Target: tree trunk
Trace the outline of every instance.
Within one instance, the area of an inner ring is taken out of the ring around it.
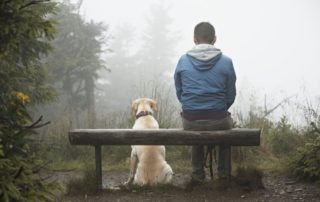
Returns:
[[[85,85],[86,100],[87,108],[87,119],[88,123],[87,127],[90,128],[95,128],[96,117],[95,106],[95,101],[94,90],[95,84],[94,86],[94,81],[93,77],[89,76],[86,78]]]

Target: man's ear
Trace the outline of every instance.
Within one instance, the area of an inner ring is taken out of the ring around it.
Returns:
[[[138,100],[134,100],[132,103],[131,107],[133,115],[134,114],[136,114],[138,109],[139,101]]]
[[[212,45],[214,45],[216,41],[217,37],[215,35],[214,38],[212,42]]]
[[[196,45],[198,44],[198,42],[195,36],[193,39],[193,40]]]
[[[150,100],[150,105],[151,109],[155,112],[158,112],[157,102],[153,100]]]

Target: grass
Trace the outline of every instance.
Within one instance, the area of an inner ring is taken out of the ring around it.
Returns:
[[[83,171],[87,168],[88,164],[90,164],[94,165],[94,156],[93,159],[87,160],[89,159],[84,159],[66,160],[61,160],[54,162],[50,164],[49,169],[56,171],[63,171],[74,170]],[[102,170],[105,171],[129,171],[129,164],[130,163],[125,160],[121,159],[120,161],[116,162],[109,160],[103,160],[102,163]]]
[[[66,194],[71,195],[76,195],[80,193],[85,194],[92,194],[96,192],[97,192],[96,185],[96,179],[95,170],[92,165],[91,167],[90,165],[85,168],[83,177],[77,178],[71,178],[66,184]]]
[[[50,164],[49,165],[49,169],[56,171],[60,171],[75,170],[83,170],[86,164],[85,161],[79,160],[80,159],[70,160],[60,160],[62,159],[54,161]]]
[[[285,159],[276,157],[261,150],[253,150],[246,147],[241,149],[241,152],[234,148],[231,154],[237,158],[233,160],[233,168],[246,166],[255,167],[261,170],[266,171],[280,171],[284,170],[285,166]],[[104,151],[102,155],[102,170],[108,172],[113,171],[128,172],[130,167],[130,151],[126,151],[128,148],[120,149],[119,147],[115,147],[114,150]],[[182,173],[191,172],[191,155],[189,151],[190,148],[187,146],[168,146],[166,152],[166,160],[171,167],[175,173]],[[56,171],[62,171],[71,170],[84,171],[88,164],[95,165],[94,152],[93,154],[71,159],[60,159],[56,160],[51,163],[49,168]],[[110,152],[109,156],[106,152]],[[239,153],[241,153],[239,157]]]
[[[114,146],[112,147],[102,147],[102,169],[105,171],[129,171],[130,163],[130,157],[131,147],[127,146]],[[191,168],[191,164],[189,148],[188,146],[166,146],[166,160],[175,172],[188,172]],[[89,150],[90,154],[83,155],[72,158],[55,158],[49,166],[50,169],[58,171],[73,170],[77,170],[84,171],[88,164],[95,165],[95,158],[94,153]]]

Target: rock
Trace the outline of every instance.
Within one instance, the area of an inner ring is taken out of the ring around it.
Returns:
[[[287,192],[283,190],[282,190],[278,193],[281,195],[285,194]]]
[[[293,189],[291,185],[290,185],[286,187],[286,192],[288,193],[292,193],[293,191]]]
[[[108,189],[111,191],[117,191],[121,189],[119,186],[113,186]]]
[[[290,181],[286,181],[285,184],[288,185],[296,184],[298,182],[294,180]]]
[[[296,188],[294,191],[296,192],[303,191],[303,188]]]
[[[245,195],[241,195],[241,198],[245,198],[247,196]]]

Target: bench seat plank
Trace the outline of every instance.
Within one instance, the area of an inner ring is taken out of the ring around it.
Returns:
[[[197,145],[216,144],[214,145],[225,144],[235,146],[256,146],[260,145],[260,139],[261,129],[249,129],[235,128],[230,130],[208,131],[188,131],[181,129],[166,129],[152,130],[148,129],[144,130],[122,129],[74,129],[69,132],[69,140],[71,144],[76,145]]]

